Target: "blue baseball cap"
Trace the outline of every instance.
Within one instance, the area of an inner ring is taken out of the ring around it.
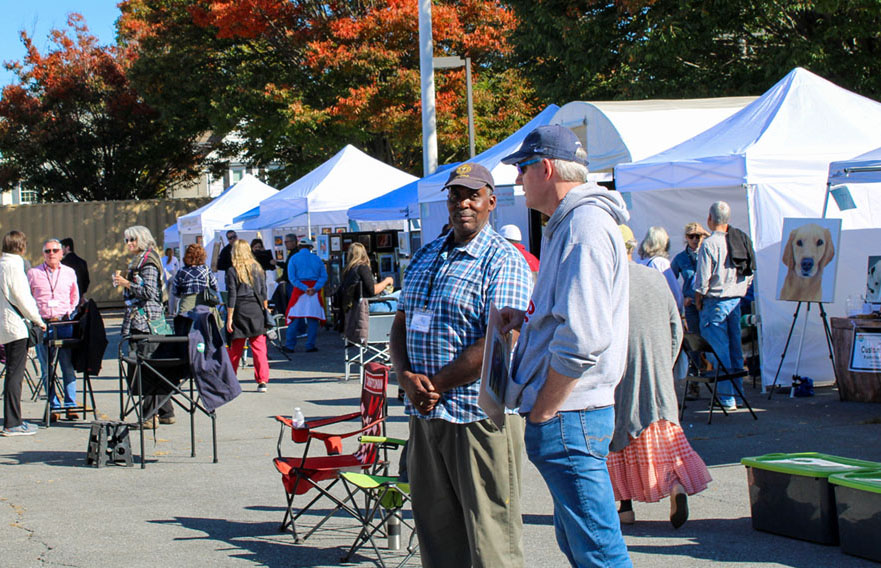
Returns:
[[[513,164],[521,162],[533,156],[539,156],[543,158],[558,159],[575,162],[587,166],[587,158],[579,158],[576,153],[579,148],[584,147],[573,131],[561,125],[545,125],[537,128],[528,134],[521,145],[520,149],[502,159],[504,164]]]

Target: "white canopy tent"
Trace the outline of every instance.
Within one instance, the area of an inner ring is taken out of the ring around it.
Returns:
[[[831,196],[827,198],[827,216],[834,217],[840,216],[849,239],[864,245],[845,252],[854,256],[853,278],[841,278],[838,285],[843,288],[838,296],[845,299],[850,296],[857,298],[867,293],[865,276],[868,268],[868,256],[881,256],[881,249],[871,248],[881,243],[881,147],[851,159],[831,163],[829,167],[828,187],[833,192],[846,188],[846,192],[852,201],[853,208],[841,210]]]
[[[216,231],[220,230],[230,224],[234,217],[247,211],[263,200],[279,192],[250,174],[245,174],[241,180],[227,188],[223,193],[207,204],[192,212],[177,218],[177,228],[180,234],[179,243],[182,248],[196,242],[196,237],[200,236],[207,251],[211,254],[212,246]]]
[[[665,225],[673,244],[671,254],[680,251],[683,226],[689,221],[705,222],[711,202],[725,200],[732,206],[731,225],[749,228],[758,256],[756,291],[762,328],[762,378],[765,385],[772,383],[792,319],[795,303],[776,301],[777,274],[781,266],[780,242],[784,217],[821,217],[830,162],[876,148],[881,127],[881,104],[839,87],[798,67],[755,101],[726,120],[683,143],[651,157],[615,168],[616,188],[623,192],[631,192],[632,227],[638,238],[652,225]],[[828,216],[844,219],[838,262],[840,276],[834,304],[825,306],[831,315],[842,315],[854,269],[864,275],[866,250],[865,231],[877,229],[875,221],[843,214],[830,206]],[[833,374],[816,308],[810,316],[799,368],[801,373],[821,381],[832,380]],[[780,376],[779,384],[789,384],[796,365],[795,349],[791,349]]]
[[[599,101],[595,102],[573,101],[562,106],[551,120],[551,124],[560,124],[573,130],[588,150],[588,165],[591,172],[611,172],[614,165],[641,160],[683,142],[722,121],[752,102],[756,97],[716,98],[668,100],[663,99],[631,101]]]
[[[373,158],[351,145],[346,145],[338,153],[315,169],[289,185],[273,196],[260,202],[259,215],[243,220],[243,228],[253,230],[286,227],[307,227],[309,234],[316,227],[348,226],[347,209],[391,191],[418,178]]]
[[[179,246],[180,242],[180,236],[177,227],[177,222],[164,230],[163,235],[163,243],[165,248],[171,247],[175,247]]]
[[[536,128],[547,124],[559,109],[557,105],[550,105],[523,126],[501,142],[477,155],[468,161],[479,163],[485,167],[492,173],[496,188],[497,204],[492,220],[493,226],[498,227],[507,224],[516,224],[524,236],[524,245],[528,246],[528,213],[525,206],[522,187],[513,185],[518,173],[513,165],[502,164],[500,160],[518,149],[526,135]],[[428,243],[438,235],[449,217],[446,205],[446,193],[443,188],[449,176],[449,172],[437,172],[418,181],[418,198],[422,227],[423,243]]]

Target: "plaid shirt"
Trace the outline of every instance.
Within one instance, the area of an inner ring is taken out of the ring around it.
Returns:
[[[122,324],[121,335],[125,336],[135,333],[149,333],[148,319],[153,320],[165,317],[162,301],[162,291],[161,274],[159,268],[153,264],[147,263],[140,267],[136,276],[135,272],[130,270],[127,277],[132,283],[130,288],[124,291],[124,297],[126,304],[126,308]],[[147,317],[138,312],[138,308],[143,308]]]
[[[217,282],[215,276],[203,265],[198,266],[186,266],[175,274],[173,281],[173,288],[175,296],[182,297],[197,294],[204,291],[207,287],[217,291]]]
[[[531,295],[533,278],[525,260],[513,246],[487,225],[475,238],[463,246],[454,246],[451,233],[438,239],[416,252],[406,272],[398,309],[405,313],[407,328],[407,352],[412,371],[431,377],[462,354],[464,350],[485,336],[491,300],[499,309],[506,306],[526,310]],[[454,423],[470,423],[488,418],[478,405],[479,376],[474,376],[474,382],[456,387],[443,394],[441,400],[430,414],[423,416],[406,400],[406,414],[428,419],[438,418]],[[410,328],[415,310],[427,309],[433,312],[430,330],[427,334]]]

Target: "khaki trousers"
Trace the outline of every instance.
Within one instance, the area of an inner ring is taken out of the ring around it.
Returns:
[[[523,455],[524,423],[520,416],[507,415],[504,429],[499,430],[490,419],[466,424],[456,424],[437,419],[427,420],[411,417],[408,450],[408,469],[411,486],[412,508],[418,535],[423,568],[440,568],[517,568],[523,566],[522,521],[520,506],[520,480]]]

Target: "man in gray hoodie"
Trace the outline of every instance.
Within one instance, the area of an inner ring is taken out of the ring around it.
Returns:
[[[630,219],[620,194],[586,181],[586,152],[573,131],[559,125],[541,126],[526,136],[520,149],[502,160],[518,167],[517,183],[523,185],[527,206],[549,216],[541,244],[541,265],[528,310],[523,314],[509,308],[503,311],[507,329],[522,328],[514,356],[511,381],[506,392],[506,405],[528,416],[525,437],[526,452],[547,483],[555,505],[554,520],[558,544],[573,566],[631,566],[615,507],[614,494],[605,461],[614,430],[614,390],[624,371],[627,353],[629,278],[627,258],[618,225]]]

